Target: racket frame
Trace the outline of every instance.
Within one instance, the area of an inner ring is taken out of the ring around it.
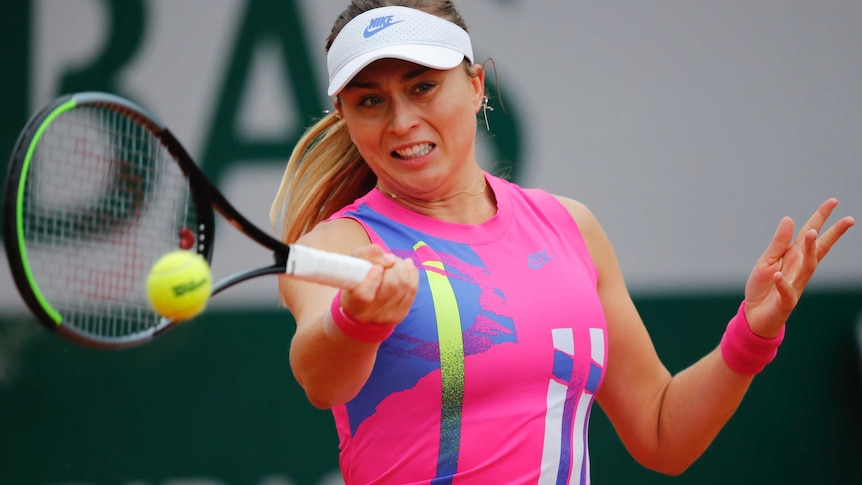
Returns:
[[[195,251],[206,259],[209,265],[212,257],[215,223],[213,207],[210,203],[208,182],[184,149],[157,118],[137,105],[121,97],[102,92],[84,92],[58,97],[33,114],[22,130],[13,149],[8,168],[3,201],[3,240],[11,274],[23,300],[30,311],[42,326],[69,340],[89,347],[106,348],[120,348],[140,345],[173,326],[176,322],[163,318],[151,329],[121,337],[103,337],[82,331],[74,326],[63,324],[63,316],[44,296],[32,273],[23,231],[23,198],[28,179],[31,160],[44,132],[54,119],[71,110],[88,106],[107,108],[132,119],[159,139],[174,157],[190,183],[190,196],[194,202],[197,227],[192,231],[196,234]],[[191,164],[197,170],[191,173],[186,171]]]
[[[168,152],[184,174],[189,185],[189,194],[194,203],[198,227],[192,229],[196,236],[195,251],[211,264],[215,237],[215,211],[238,230],[259,244],[273,252],[273,264],[238,272],[220,279],[212,286],[212,296],[236,284],[260,276],[274,274],[288,274],[308,281],[346,288],[353,287],[361,281],[372,266],[370,262],[356,258],[297,245],[285,244],[261,229],[240,213],[210,181],[177,139],[158,118],[133,102],[112,94],[99,92],[84,92],[59,97],[34,114],[24,127],[13,150],[8,172],[4,202],[3,236],[11,271],[17,287],[29,309],[42,325],[67,339],[91,347],[123,348],[143,344],[172,328],[179,322],[164,318],[146,331],[123,337],[100,338],[63,323],[62,315],[44,298],[30,270],[22,225],[23,198],[30,161],[45,129],[55,118],[72,109],[89,106],[111,109],[129,118],[152,134]]]

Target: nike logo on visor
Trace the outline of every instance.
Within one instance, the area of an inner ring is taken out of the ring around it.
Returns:
[[[375,18],[370,21],[363,34],[365,38],[369,38],[374,35],[387,28],[399,23],[404,22],[404,20],[398,21],[393,21],[393,16],[389,15],[390,16],[386,16]]]

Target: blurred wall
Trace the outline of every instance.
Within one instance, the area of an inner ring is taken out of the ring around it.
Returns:
[[[479,61],[490,57],[491,132],[481,129],[479,156],[489,170],[506,172],[518,182],[582,200],[596,213],[615,245],[623,270],[660,352],[673,372],[681,369],[715,345],[741,294],[745,279],[784,214],[803,222],[827,196],[840,198],[839,215],[862,217],[861,191],[862,63],[862,3],[850,0],[693,2],[460,0]],[[3,258],[0,262],[0,404],[6,417],[0,425],[0,483],[170,483],[202,477],[215,483],[327,483],[337,454],[330,417],[306,404],[289,373],[286,354],[293,321],[278,307],[273,279],[249,283],[218,296],[207,316],[152,345],[124,353],[95,353],[53,340],[28,320]],[[345,0],[16,0],[7,5],[0,22],[1,85],[7,95],[0,110],[0,153],[9,153],[21,126],[33,111],[60,92],[104,90],[130,97],[160,116],[241,210],[263,228],[287,155],[304,127],[328,107],[323,41]],[[862,304],[862,236],[857,227],[833,251],[815,276],[775,370],[760,380],[720,440],[681,482],[737,465],[736,483],[756,475],[733,449],[756,442],[784,456],[803,449],[830,457],[832,473],[859,481],[862,427],[853,328]],[[597,409],[593,432],[594,479],[662,480],[625,461],[627,456]],[[270,257],[225,225],[219,226],[214,271],[218,275],[264,262]],[[797,478],[822,467],[802,458],[788,468]],[[769,425],[802,429],[819,426],[794,438]],[[742,431],[734,425],[750,422],[759,441]],[[779,415],[745,416],[767,405]],[[227,466],[232,455],[241,465]]]

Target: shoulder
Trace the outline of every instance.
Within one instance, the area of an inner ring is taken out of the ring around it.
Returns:
[[[552,195],[571,215],[582,229],[599,226],[599,222],[593,212],[583,203],[577,200],[558,195]]]
[[[609,239],[603,228],[594,213],[583,203],[577,200],[562,196],[556,195],[552,195],[568,212],[574,220],[580,230],[589,251],[600,272],[605,265],[609,262],[615,263],[616,259]]]
[[[543,204],[546,206],[555,206],[558,202],[573,217],[579,226],[583,223],[590,224],[597,224],[595,217],[591,211],[582,203],[574,199],[550,193],[543,189],[530,187],[523,187],[513,182],[501,179],[501,186],[506,187],[511,193],[519,193],[531,202],[535,204]]]
[[[357,221],[349,217],[336,217],[317,224],[314,228],[298,239],[298,244],[338,253],[349,254],[355,249],[369,244],[370,240],[363,226]]]
[[[507,187],[512,193],[519,193],[529,204],[542,207],[545,211],[561,213],[559,208],[572,218],[587,244],[592,253],[594,247],[603,246],[606,242],[606,236],[594,213],[582,202],[568,197],[557,195],[538,188],[524,188],[512,182],[503,180],[503,186]]]

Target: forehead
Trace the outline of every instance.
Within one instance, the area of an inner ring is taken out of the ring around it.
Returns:
[[[351,80],[347,87],[361,87],[371,85],[377,85],[381,81],[387,78],[395,78],[401,81],[407,81],[427,73],[446,73],[447,71],[436,70],[416,63],[399,59],[388,58],[375,61],[364,68]]]

